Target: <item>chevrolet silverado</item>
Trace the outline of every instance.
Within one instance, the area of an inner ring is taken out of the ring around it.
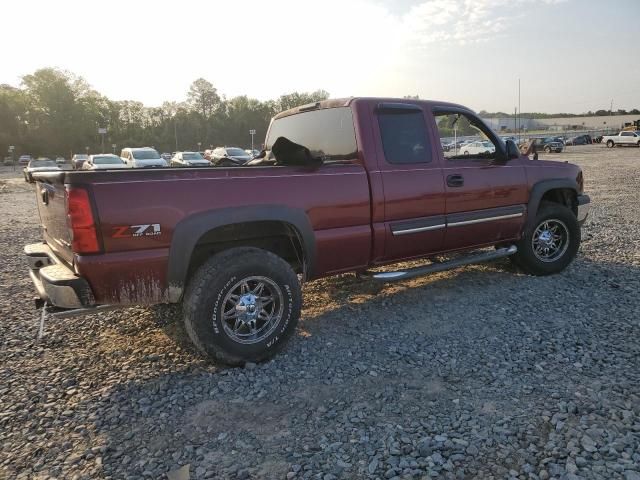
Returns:
[[[565,162],[534,160],[520,154],[513,141],[503,142],[475,113],[463,106],[444,102],[385,98],[351,98],[323,101],[282,112],[272,119],[261,155],[244,166],[51,172],[33,174],[44,241],[25,246],[31,277],[40,296],[35,303],[62,311],[86,313],[105,307],[182,302],[186,330],[199,351],[219,361],[234,365],[265,360],[282,348],[295,329],[301,311],[301,282],[346,272],[362,273],[381,281],[394,281],[507,256],[528,274],[545,275],[563,271],[576,255],[589,206],[580,168]],[[466,155],[455,149],[444,152],[440,140],[452,136],[456,127],[471,129],[494,147],[486,151]],[[420,257],[426,261],[417,267],[380,271],[377,267]],[[436,260],[443,253],[451,259]]]

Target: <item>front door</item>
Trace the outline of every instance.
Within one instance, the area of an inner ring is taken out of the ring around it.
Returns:
[[[438,153],[442,162],[445,188],[447,226],[444,241],[444,248],[449,250],[494,244],[519,237],[525,220],[528,191],[524,168],[521,159],[501,160],[501,152],[504,148],[497,136],[477,117],[464,110],[434,108],[434,114],[431,119],[435,124],[443,146]],[[459,138],[464,137],[464,142],[460,145]]]

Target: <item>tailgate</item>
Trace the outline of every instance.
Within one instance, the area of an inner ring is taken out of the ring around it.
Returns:
[[[43,173],[33,175],[36,180],[36,198],[44,240],[59,258],[71,265],[73,258],[71,247],[71,232],[68,227],[66,206],[67,196],[64,183],[64,173]]]

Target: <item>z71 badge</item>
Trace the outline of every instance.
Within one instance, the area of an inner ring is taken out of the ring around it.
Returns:
[[[112,238],[125,238],[147,236],[156,236],[161,235],[161,229],[160,224],[147,224],[123,226],[117,226],[113,227],[115,232],[112,234]]]

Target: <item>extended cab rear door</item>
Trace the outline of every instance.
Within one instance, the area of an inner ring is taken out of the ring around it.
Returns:
[[[384,195],[384,224],[385,228],[384,245],[384,261],[418,257],[441,250],[445,231],[445,193],[441,168],[437,158],[437,154],[427,127],[427,121],[423,103],[401,102],[382,102],[371,105],[373,136],[376,142],[377,162],[382,180]]]

